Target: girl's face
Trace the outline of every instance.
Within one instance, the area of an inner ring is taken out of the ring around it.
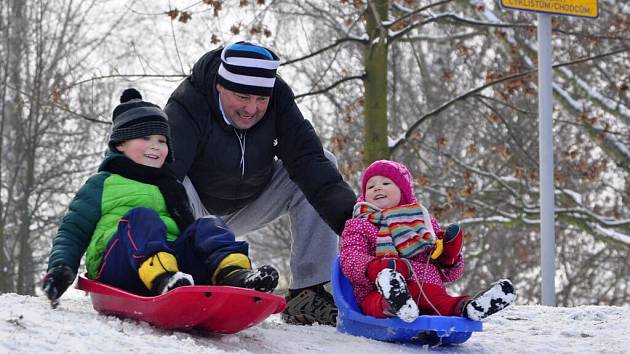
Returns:
[[[385,209],[398,206],[400,204],[401,196],[401,192],[397,185],[393,181],[386,177],[382,176],[373,176],[366,182],[365,200],[381,209]]]
[[[116,148],[135,163],[151,167],[158,168],[162,167],[169,152],[166,137],[162,135],[151,135],[125,141],[117,146]]]

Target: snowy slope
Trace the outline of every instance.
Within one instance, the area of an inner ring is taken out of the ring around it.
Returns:
[[[302,327],[284,324],[276,315],[258,326],[233,335],[211,335],[203,333],[175,332],[157,329],[145,323],[99,315],[92,309],[90,301],[80,290],[69,290],[62,299],[60,307],[52,311],[44,297],[32,297],[9,294],[0,295],[0,353],[87,353],[154,353],[158,354],[179,353],[354,353],[368,354],[415,353],[429,350],[421,347],[384,343],[337,333],[334,328],[323,326]],[[486,320],[483,333],[476,333],[464,344],[454,347],[437,349],[437,352],[454,353],[630,353],[630,340],[626,339],[630,332],[630,307],[605,307],[589,306],[573,308],[553,308],[538,306],[514,306]]]

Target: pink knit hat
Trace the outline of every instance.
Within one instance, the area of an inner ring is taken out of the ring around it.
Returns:
[[[364,172],[362,179],[360,201],[364,201],[367,181],[374,176],[382,176],[391,179],[398,187],[401,191],[401,198],[400,205],[409,204],[417,202],[413,192],[413,179],[409,171],[406,166],[400,163],[388,160],[379,160],[372,163]]]

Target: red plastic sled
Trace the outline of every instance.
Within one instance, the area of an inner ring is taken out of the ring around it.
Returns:
[[[215,333],[232,334],[256,325],[272,314],[282,312],[286,306],[286,302],[282,297],[252,290],[225,286],[186,286],[177,288],[162,295],[153,297],[139,296],[102,283],[79,276],[76,287],[90,294],[94,309],[100,313],[145,321],[157,327],[167,329],[199,329]]]

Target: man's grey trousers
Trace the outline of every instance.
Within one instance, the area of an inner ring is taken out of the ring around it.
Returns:
[[[290,265],[292,276],[290,289],[298,289],[329,281],[331,276],[331,264],[338,251],[338,237],[313,208],[297,185],[291,180],[281,161],[277,160],[275,164],[275,170],[271,181],[259,198],[253,201],[241,210],[229,215],[219,215],[234,232],[238,237],[263,227],[288,212],[290,220],[292,243]],[[184,183],[196,218],[209,214],[202,204],[190,180],[186,176]],[[326,156],[336,164],[335,157],[326,151]]]

